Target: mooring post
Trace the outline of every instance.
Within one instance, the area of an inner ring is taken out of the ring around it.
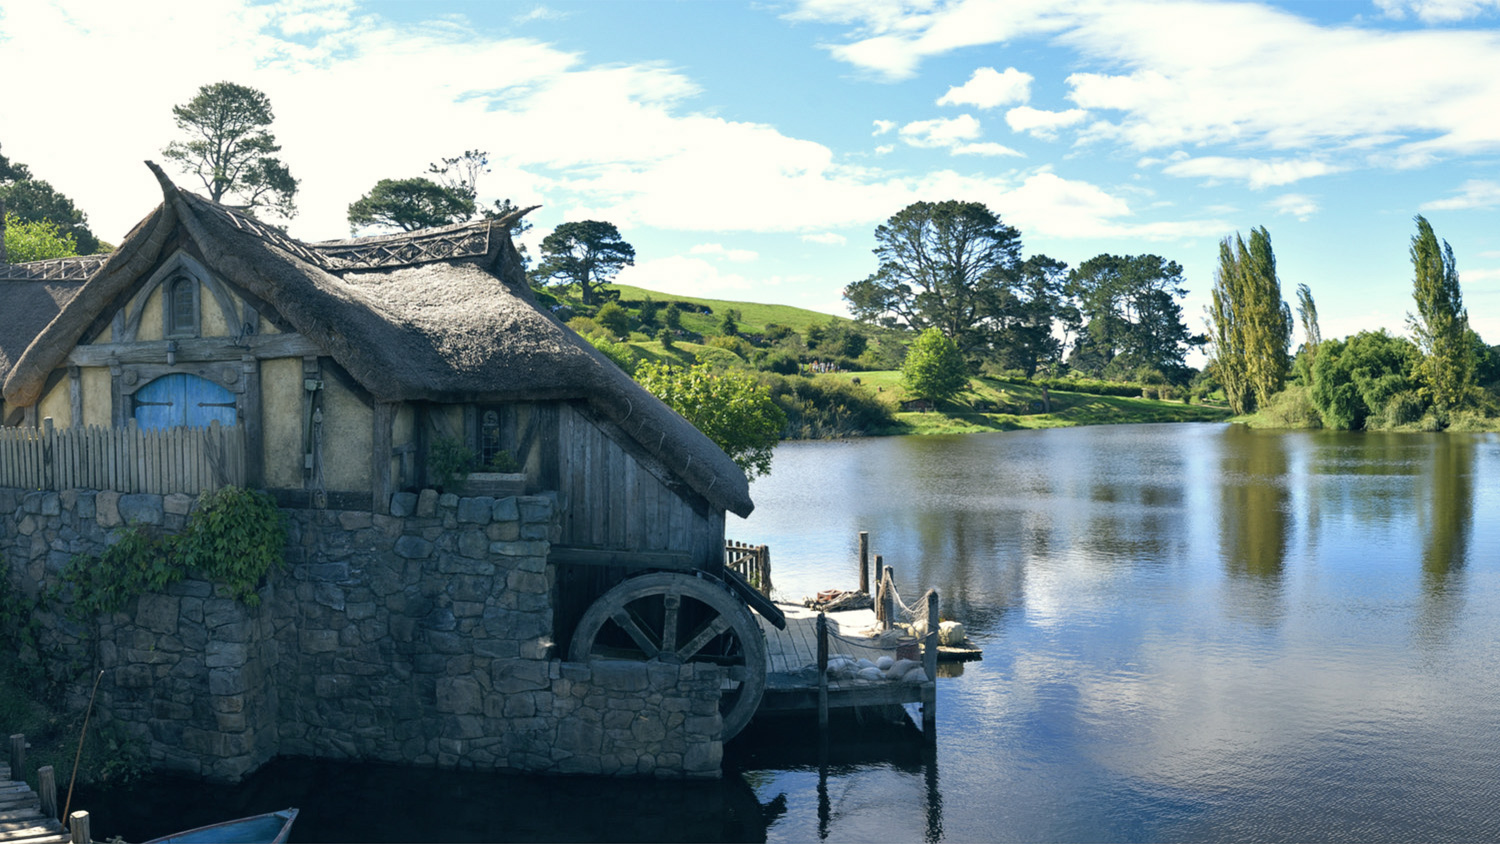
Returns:
[[[58,818],[57,790],[53,766],[49,765],[39,768],[39,793],[42,813],[48,818],[54,820]]]
[[[88,812],[80,810],[71,813],[69,817],[69,828],[72,844],[91,844],[90,821]]]
[[[10,747],[9,762],[12,780],[19,782],[24,782],[26,778],[25,773],[25,750],[26,742],[24,734],[12,734],[10,738]]]
[[[925,596],[926,602],[927,630],[924,645],[924,667],[928,680],[928,687],[924,688],[922,705],[924,733],[929,740],[935,738],[936,710],[936,685],[938,660],[940,612],[939,597],[937,589],[930,589]]]
[[[828,634],[826,614],[820,611],[816,621],[817,645],[818,688],[818,720],[820,733],[825,733],[829,723],[828,692],[828,671],[829,653]]]
[[[859,531],[858,536],[859,558],[859,591],[864,594],[869,594],[869,531]]]
[[[891,568],[885,567],[882,571],[880,582],[880,618],[882,626],[882,630],[887,631],[893,628],[894,622],[894,586]],[[877,562],[881,559],[877,555]]]

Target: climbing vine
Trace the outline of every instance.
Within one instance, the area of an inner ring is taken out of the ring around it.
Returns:
[[[235,597],[254,607],[260,602],[256,589],[264,575],[282,565],[287,527],[271,496],[263,492],[226,487],[203,496],[179,535],[169,535],[139,524],[117,531],[111,544],[99,555],[75,555],[63,569],[61,583],[72,587],[73,602],[67,613],[77,621],[120,609],[133,597],[146,592],[160,592],[194,569],[228,586]]]

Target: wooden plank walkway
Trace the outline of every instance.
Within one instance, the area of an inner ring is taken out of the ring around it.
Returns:
[[[800,605],[777,603],[788,619],[786,630],[779,630],[757,615],[766,638],[768,665],[767,688],[758,712],[818,711],[818,697],[816,612]],[[922,683],[887,681],[836,680],[831,678],[828,685],[829,709],[916,703],[932,700],[934,683],[930,680]],[[830,635],[829,652],[875,661],[881,656],[894,656],[894,650],[871,645],[865,646],[847,640],[864,638],[861,633],[878,625],[872,609],[828,613],[827,618]]]
[[[9,765],[0,764],[0,844],[66,844],[72,840],[57,819],[45,817],[42,812],[40,797],[24,782],[12,781]]]

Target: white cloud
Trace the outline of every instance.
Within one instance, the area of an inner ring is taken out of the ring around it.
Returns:
[[[1466,285],[1477,285],[1500,280],[1500,268],[1463,269],[1460,274],[1461,282]]]
[[[976,155],[1002,157],[1006,156],[1015,157],[1025,157],[1023,153],[995,142],[980,142],[957,145],[952,148],[953,153],[959,155]]]
[[[878,136],[886,134],[896,128],[898,124],[894,121],[877,119],[873,121],[874,129],[871,136]]]
[[[1050,33],[1068,25],[1071,7],[1082,5],[1080,0],[1012,0],[1000,3],[989,0],[800,0],[797,10],[786,15],[787,19],[853,25],[855,41],[825,46],[835,58],[893,81],[911,77],[923,59],[964,47],[1001,42],[1018,37]]]
[[[893,145],[880,145],[875,148],[874,153],[878,156],[888,155],[897,148]]]
[[[1015,103],[1026,103],[1030,97],[1030,85],[1035,77],[1010,66],[1002,74],[990,66],[976,69],[965,85],[952,87],[936,101],[936,105],[971,105],[984,109]]]
[[[1006,112],[1006,121],[1013,131],[1030,133],[1037,137],[1049,140],[1055,138],[1058,130],[1078,124],[1087,118],[1088,113],[1080,109],[1071,109],[1062,112],[1042,110],[1027,106],[1019,106]]]
[[[1041,36],[1074,51],[1083,70],[1068,77],[1069,97],[1080,109],[1113,115],[1090,126],[1081,140],[1120,143],[1137,150],[1226,143],[1242,148],[1337,152],[1348,157],[1348,166],[1418,168],[1449,157],[1500,151],[1500,123],[1492,116],[1500,95],[1500,32],[1490,29],[1404,31],[1344,24],[1329,25],[1262,3],[1189,0],[1045,1],[938,0],[872,4],[802,0],[797,17],[849,26],[845,43],[828,48],[836,58],[891,79],[909,78],[924,59],[964,48]],[[1386,9],[1411,12],[1429,21],[1453,20],[1496,11],[1499,0],[1388,0]]]
[[[637,262],[634,266],[623,268],[616,278],[617,282],[669,294],[714,297],[724,294],[743,292],[757,287],[758,283],[740,274],[724,272],[707,260],[679,255]]]
[[[689,254],[700,255],[713,255],[722,257],[733,262],[747,262],[756,260],[759,256],[757,252],[752,250],[727,248],[720,243],[706,243],[693,246],[689,250]]]
[[[513,20],[516,25],[521,25],[540,20],[562,20],[570,17],[571,13],[562,11],[543,5],[539,5],[526,12],[516,16]]]
[[[1338,172],[1341,168],[1316,160],[1295,160],[1279,159],[1267,161],[1257,159],[1206,156],[1180,160],[1163,168],[1163,172],[1175,176],[1207,179],[1211,182],[1226,180],[1243,181],[1252,189],[1286,185],[1308,178]]]
[[[971,115],[966,114],[955,118],[940,118],[923,121],[915,121],[902,126],[899,132],[901,139],[913,146],[926,148],[951,147],[961,142],[975,139],[982,133],[978,120]]]
[[[1304,194],[1290,193],[1276,198],[1268,204],[1278,214],[1295,216],[1299,221],[1306,221],[1310,216],[1318,211],[1320,207],[1314,198]]]
[[[1492,14],[1500,9],[1500,0],[1375,0],[1375,4],[1389,17],[1396,19],[1404,19],[1410,13],[1425,23],[1451,23],[1488,14]]]
[[[1420,207],[1422,211],[1445,210],[1486,209],[1500,206],[1500,182],[1485,180],[1467,180],[1460,189],[1457,196],[1423,203]]]
[[[806,234],[802,235],[800,239],[805,242],[813,243],[832,246],[844,246],[847,242],[846,236],[831,232],[821,232],[823,233]]]

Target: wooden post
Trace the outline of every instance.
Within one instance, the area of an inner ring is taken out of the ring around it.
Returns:
[[[936,711],[936,690],[939,638],[939,596],[937,590],[931,589],[926,593],[927,629],[924,646],[924,668],[931,688],[923,690],[922,710],[924,731],[929,740],[935,737]]]
[[[881,575],[879,591],[880,595],[879,613],[883,632],[892,629],[894,622],[894,601],[892,573],[891,568],[884,568]],[[877,564],[880,559],[877,555]]]
[[[54,421],[52,417],[43,418],[44,444],[43,448],[44,466],[43,489],[57,490],[56,479],[55,456],[56,433]]]
[[[826,614],[819,612],[816,622],[817,643],[818,693],[818,720],[820,733],[826,732],[829,722],[828,691],[828,680],[827,675],[829,650]]]
[[[25,781],[25,752],[26,742],[24,734],[12,734],[10,738],[10,751],[9,762],[12,780],[19,782]]]
[[[859,592],[869,595],[869,531],[860,531],[858,535],[859,557]]]
[[[57,791],[53,765],[49,765],[39,768],[39,793],[42,813],[50,820],[58,819]]]
[[[90,821],[88,812],[80,810],[71,813],[69,817],[69,828],[72,844],[91,844]]]
[[[769,597],[772,593],[771,562],[769,548],[766,544],[759,547],[759,554],[761,570],[761,586],[763,593]]]

